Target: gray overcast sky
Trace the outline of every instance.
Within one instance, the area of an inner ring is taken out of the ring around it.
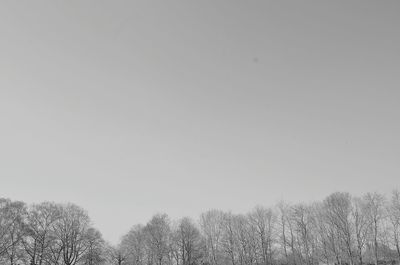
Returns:
[[[189,215],[195,218],[210,207],[243,213],[258,204],[272,205],[282,198],[292,202],[319,200],[334,191],[348,191],[356,195],[369,191],[388,192],[400,185],[400,1],[292,1],[106,1],[85,1],[3,1],[0,6],[0,196],[33,203],[48,200],[59,202],[71,201],[87,209],[94,223],[109,241],[114,242],[134,224],[146,222],[155,212],[166,212],[173,218]]]

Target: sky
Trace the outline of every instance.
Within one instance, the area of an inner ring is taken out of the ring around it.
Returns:
[[[400,3],[395,1],[120,1],[5,1],[0,4],[0,196],[32,203],[44,201],[74,202],[87,210],[94,224],[110,242],[114,243],[135,224],[147,222],[154,213],[167,213],[172,219],[187,216],[197,219],[200,213],[212,208],[243,213],[258,205],[271,206],[282,199],[292,203],[320,200],[335,191],[346,191],[356,196],[372,191],[387,193],[400,185]]]

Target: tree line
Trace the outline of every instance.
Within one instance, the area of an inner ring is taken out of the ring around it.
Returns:
[[[359,197],[342,192],[333,193],[321,201],[310,203],[290,204],[281,202],[272,207],[257,206],[246,214],[236,214],[219,210],[210,210],[201,214],[197,221],[187,217],[177,220],[172,220],[165,214],[156,214],[145,224],[133,226],[131,230],[123,236],[117,246],[112,246],[103,239],[101,233],[92,226],[89,216],[85,210],[73,204],[58,204],[49,202],[27,205],[23,202],[0,199],[0,264],[19,265],[215,265],[315,265],[319,264],[340,265],[398,264],[400,260],[400,191],[394,191],[389,197],[378,193],[368,193]]]

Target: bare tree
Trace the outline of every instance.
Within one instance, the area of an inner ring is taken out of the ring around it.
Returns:
[[[256,253],[257,249],[256,238],[256,234],[255,230],[251,226],[247,216],[241,215],[237,215],[235,224],[236,230],[235,228],[237,241],[238,260],[241,265],[253,265],[256,261]]]
[[[202,257],[201,243],[201,237],[200,233],[198,229],[191,219],[185,217],[179,221],[178,225],[174,232],[174,238],[176,242],[178,258],[178,264],[187,265],[191,265],[198,264],[201,257]]]
[[[85,265],[98,265],[104,263],[106,259],[104,258],[105,243],[100,232],[93,228],[91,227],[87,230],[85,240],[86,247],[86,251],[84,255],[83,254],[82,263]]]
[[[347,259],[350,265],[354,265],[353,256],[353,227],[351,219],[352,207],[351,198],[350,194],[337,192],[332,194],[325,199],[324,202],[327,220],[332,227],[335,231],[338,237],[344,248],[347,255]]]
[[[315,259],[314,254],[315,253],[314,248],[314,242],[316,233],[315,230],[313,218],[313,212],[312,207],[300,204],[293,207],[292,217],[294,222],[296,235],[297,247],[299,250],[300,257],[303,263],[309,265],[314,264]]]
[[[353,201],[352,214],[354,221],[354,226],[356,243],[357,253],[360,265],[364,264],[363,263],[363,253],[368,239],[368,235],[370,230],[371,224],[370,220],[368,217],[368,210],[367,205],[363,199],[359,198],[354,198]]]
[[[124,236],[121,243],[121,247],[127,255],[127,259],[131,265],[145,265],[146,243],[146,237],[143,225],[136,225]]]
[[[222,227],[223,231],[221,243],[223,249],[229,258],[232,265],[236,265],[237,255],[238,257],[237,250],[237,245],[238,245],[235,231],[236,227],[236,216],[229,212],[224,214],[222,220]]]
[[[398,257],[399,262],[400,260],[400,193],[398,190],[394,190],[389,204],[387,207],[387,212],[391,227],[390,232],[392,235],[391,239],[396,250]]]
[[[56,224],[54,225],[56,237],[61,250],[62,259],[65,265],[73,265],[77,264],[85,253],[88,247],[86,243],[87,235],[89,227],[90,220],[86,212],[81,208],[73,204],[69,204],[61,207],[61,214],[60,218]]]
[[[208,262],[213,265],[219,265],[221,256],[221,249],[222,227],[223,212],[216,210],[211,210],[204,213],[200,215],[200,225],[206,241],[206,251]]]
[[[45,202],[40,204],[36,204],[29,208],[26,227],[25,228],[25,235],[23,240],[23,244],[30,261],[30,264],[34,265],[51,264],[51,259],[50,247],[54,242],[55,238],[53,230],[53,225],[60,219],[60,210],[58,206],[53,203]]]
[[[170,232],[171,234],[170,228],[169,219],[166,214],[156,214],[149,222],[145,228],[146,234],[148,235],[147,240],[148,245],[150,249],[156,260],[156,265],[162,265],[164,261],[168,260],[169,256]]]
[[[23,234],[26,218],[26,206],[23,202],[1,199],[0,202],[0,257],[4,259],[4,263],[7,264],[14,265],[19,261],[23,260],[23,251],[22,242]]]
[[[365,200],[367,204],[368,214],[369,220],[371,224],[372,234],[372,244],[373,248],[374,258],[375,265],[378,265],[379,257],[379,252],[378,254],[379,248],[378,239],[380,231],[380,225],[384,217],[384,208],[385,200],[383,196],[377,193],[367,193],[365,196]]]
[[[279,240],[280,238],[280,243],[285,261],[285,264],[289,264],[288,243],[288,238],[287,234],[288,230],[288,216],[289,206],[284,202],[282,201],[278,203],[277,207],[279,211],[279,219],[280,233]]]
[[[127,264],[128,258],[128,254],[125,248],[120,244],[119,246],[115,247],[108,245],[106,248],[106,254],[108,262],[113,265],[123,265]]]
[[[258,242],[261,256],[261,260],[263,264],[267,265],[272,264],[272,255],[273,233],[274,219],[273,210],[259,206],[258,205],[249,215],[249,219],[251,223],[254,227],[257,232],[258,238]]]

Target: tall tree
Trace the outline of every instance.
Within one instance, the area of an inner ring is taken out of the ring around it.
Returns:
[[[387,213],[390,223],[390,228],[391,226],[390,232],[392,235],[391,237],[392,241],[397,253],[398,259],[400,262],[400,193],[398,190],[394,190],[392,193],[391,199],[389,204],[387,207]]]
[[[236,228],[237,219],[236,216],[229,212],[224,214],[222,220],[222,230],[223,228],[221,244],[222,242],[222,247],[224,251],[229,258],[231,265],[236,265],[236,262],[238,254],[237,253],[238,243],[235,230]]]
[[[272,253],[273,237],[273,233],[275,217],[272,210],[264,207],[258,206],[249,214],[249,218],[250,222],[256,230],[258,237],[258,241],[259,251],[261,258],[261,262],[266,265],[272,264]]]
[[[375,265],[378,265],[379,257],[379,246],[378,239],[380,231],[380,226],[382,221],[384,217],[384,210],[385,198],[381,194],[375,193],[367,193],[365,196],[365,200],[367,204],[368,214],[369,219],[371,224],[372,234],[372,239],[373,253]]]
[[[90,220],[86,212],[81,208],[73,204],[67,204],[62,207],[61,210],[60,218],[55,225],[55,234],[59,245],[61,250],[61,256],[63,261],[65,265],[74,265],[78,263],[81,259],[85,253],[88,247],[87,242],[86,242],[88,230],[90,226]]]
[[[332,227],[332,228],[336,233],[347,255],[347,259],[350,265],[354,265],[353,256],[353,226],[351,218],[352,208],[352,199],[349,193],[344,193],[336,192],[327,197],[324,201],[324,206],[326,213],[327,220]]]
[[[15,265],[18,261],[22,261],[24,257],[23,254],[22,242],[23,234],[24,229],[26,220],[26,207],[25,203],[17,201],[13,201],[6,199],[1,199],[0,202],[0,258],[3,258],[5,264]]]
[[[36,265],[51,264],[51,256],[50,249],[51,245],[55,243],[55,237],[53,227],[60,217],[60,208],[56,204],[47,202],[32,205],[29,209],[27,219],[27,224],[25,228],[25,236],[23,240],[23,244],[31,265]]]
[[[357,253],[358,258],[359,262],[359,265],[363,265],[363,253],[367,242],[370,229],[371,225],[370,219],[368,217],[368,207],[365,201],[361,198],[353,198],[352,216],[354,221],[354,225]]]
[[[176,229],[174,232],[174,239],[176,240],[176,244],[178,248],[178,256],[181,262],[178,264],[187,265],[192,265],[199,264],[199,261],[202,256],[201,244],[202,242],[200,232],[196,226],[190,218],[185,217],[180,220]]]
[[[145,229],[147,235],[148,245],[156,261],[156,265],[163,265],[165,261],[167,261],[169,257],[169,252],[170,236],[171,234],[169,218],[166,214],[157,214],[152,218],[146,226]]]
[[[124,265],[128,263],[128,254],[126,248],[123,247],[122,244],[121,244],[116,247],[108,245],[106,248],[107,258],[108,262],[112,265]]]
[[[82,260],[82,264],[87,265],[97,265],[102,264],[104,263],[106,259],[104,253],[105,247],[105,243],[100,232],[94,228],[91,227],[87,230],[85,239],[86,249],[85,253],[83,256]]]
[[[127,255],[127,259],[130,264],[135,265],[145,265],[146,245],[146,236],[144,228],[142,225],[136,225],[124,236],[121,243],[121,247]]]
[[[206,253],[208,262],[213,265],[220,265],[221,259],[221,242],[223,229],[222,228],[222,221],[224,213],[218,210],[210,210],[200,215],[200,225],[203,233],[205,237],[206,245]]]

